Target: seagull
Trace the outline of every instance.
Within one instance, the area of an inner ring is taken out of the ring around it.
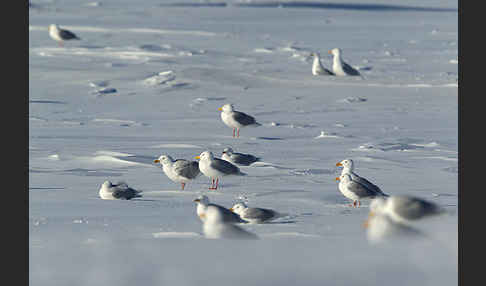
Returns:
[[[234,164],[247,166],[251,164],[260,160],[260,158],[250,154],[245,154],[241,153],[233,152],[233,148],[228,147],[223,150],[221,158],[222,159]]]
[[[373,244],[384,242],[385,240],[393,238],[397,239],[410,238],[422,238],[426,237],[424,233],[415,228],[395,221],[387,214],[383,213],[380,213],[375,215],[369,216],[363,225],[366,230],[367,239]],[[371,204],[370,207],[371,210]]]
[[[436,204],[414,196],[391,196],[387,198],[378,197],[372,200],[370,204],[370,211],[369,216],[372,217],[378,214],[386,214],[394,221],[400,223],[409,225],[414,221],[433,216],[439,215],[445,213],[445,210]]]
[[[283,216],[275,211],[270,209],[260,208],[250,208],[243,202],[236,203],[232,208],[228,209],[237,214],[243,219],[251,223],[263,223],[277,218]]]
[[[350,174],[345,173],[335,179],[338,181],[340,181],[338,187],[340,191],[343,195],[349,199],[353,200],[353,206],[356,207],[361,205],[360,200],[367,198],[374,198],[380,196],[389,196],[382,192],[378,192],[352,179]]]
[[[354,161],[351,159],[345,159],[340,162],[336,163],[336,166],[340,166],[343,167],[341,174],[348,174],[351,176],[352,180],[357,182],[376,192],[381,193],[382,193],[381,189],[377,186],[366,179],[362,177],[361,177],[354,172]]]
[[[209,202],[209,198],[205,195],[202,195],[195,199],[194,198],[194,202],[196,202],[197,206],[196,211],[198,216],[203,223],[206,219],[206,214],[207,210],[214,208],[215,208],[219,209],[222,214],[223,220],[223,222],[228,223],[245,223],[245,221],[241,219],[238,215],[226,208],[222,206],[215,204]]]
[[[195,159],[200,159],[199,164],[199,168],[202,173],[206,176],[212,179],[211,187],[208,188],[211,190],[216,190],[218,186],[219,178],[224,176],[231,175],[246,176],[247,174],[240,171],[238,167],[227,161],[214,157],[213,153],[209,151],[203,151],[200,155],[195,157]]]
[[[206,211],[206,219],[203,224],[203,232],[206,238],[211,239],[222,239],[253,240],[258,239],[258,236],[253,233],[249,232],[238,226],[224,221],[224,214],[220,209],[216,208],[211,208]]]
[[[183,159],[178,159],[174,160],[171,156],[167,155],[161,155],[159,158],[153,161],[155,163],[160,163],[163,167],[164,172],[172,181],[181,183],[181,189],[184,190],[185,184],[191,180],[196,179],[200,174],[198,161],[191,161]]]
[[[217,109],[221,111],[221,118],[224,123],[229,127],[233,128],[233,137],[238,137],[239,135],[240,128],[248,126],[258,126],[262,125],[256,121],[255,118],[242,112],[236,111],[234,109],[234,104],[226,104],[221,107]],[[237,132],[236,136],[235,135],[235,131]]]
[[[138,197],[142,197],[141,192],[142,192],[129,187],[126,183],[122,182],[118,182],[117,184],[113,184],[109,181],[105,181],[101,186],[99,191],[99,195],[102,199],[109,200],[122,199],[129,200]]]
[[[333,54],[334,58],[333,59],[333,64],[332,68],[335,75],[340,76],[359,76],[361,75],[358,70],[357,70],[346,63],[342,60],[341,55],[341,49],[337,48],[328,51],[329,54]]]
[[[323,67],[323,66],[320,60],[320,54],[316,52],[314,53],[315,52],[311,53],[311,56],[314,56],[313,64],[312,69],[312,74],[315,75],[335,75],[334,73],[327,69]]]
[[[57,25],[52,23],[49,27],[49,33],[50,37],[58,42],[60,46],[63,46],[63,42],[67,40],[82,40],[78,37],[73,33],[67,30],[63,29],[62,29]]]

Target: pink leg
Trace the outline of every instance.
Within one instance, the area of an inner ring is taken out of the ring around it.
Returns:
[[[216,190],[218,186],[219,178],[216,179],[216,183],[215,190]]]
[[[233,139],[235,136],[235,128],[233,128]]]
[[[183,191],[185,187],[185,183],[183,182],[181,182],[182,189]]]
[[[240,134],[239,136],[240,129],[238,127],[237,132],[237,136],[239,139]]]
[[[214,190],[215,189],[214,185],[215,181],[216,180],[212,179],[212,182],[210,187],[209,188],[210,190]]]
[[[353,204],[354,207],[356,207],[357,203],[357,201],[354,201]]]
[[[362,205],[361,204],[359,200],[358,203],[358,207]]]

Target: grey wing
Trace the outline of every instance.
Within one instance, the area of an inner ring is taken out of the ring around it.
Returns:
[[[211,164],[210,166],[215,169],[223,173],[228,175],[231,174],[239,174],[240,172],[239,168],[236,166],[227,161],[217,158],[215,158],[215,159]]]
[[[352,76],[356,75],[354,76],[360,75],[359,71],[355,69],[348,64],[344,62],[343,63],[343,70],[349,75],[354,75]]]
[[[221,210],[221,211],[223,214],[223,220],[224,222],[233,223],[244,223],[245,221],[241,219],[239,215],[222,206],[215,204],[208,204],[214,206]]]
[[[247,125],[256,124],[256,122],[255,118],[242,112],[234,111],[233,116],[234,114],[234,120],[243,125]]]
[[[348,187],[350,191],[354,193],[361,198],[371,197],[375,197],[377,194],[376,192],[370,189],[366,186],[359,183],[353,180],[354,181],[351,181]]]
[[[173,167],[175,172],[179,175],[189,179],[193,179],[200,175],[199,164],[197,161],[191,161],[180,159],[178,159],[174,162]]]
[[[381,194],[385,195],[381,189],[377,186],[366,179],[357,175],[353,173],[351,176],[352,180],[357,182],[371,190],[377,193],[377,194]]]
[[[263,221],[271,219],[275,217],[277,213],[274,211],[269,209],[257,208],[248,208],[245,214],[244,218],[249,219],[258,219]]]
[[[442,209],[437,205],[433,203],[423,200],[419,198],[409,197],[396,197],[394,203],[395,208],[394,209],[397,214],[405,218],[410,220],[414,220],[422,218],[427,216],[434,215],[442,213]]]
[[[114,198],[121,199],[126,199],[128,200],[135,197],[141,197],[140,193],[141,192],[131,188],[121,189],[123,188],[116,188],[113,192],[112,194]]]
[[[249,165],[255,162],[260,160],[259,158],[254,156],[250,154],[247,154],[233,153],[234,156],[231,156],[234,158],[232,158],[235,163],[243,165]]]
[[[67,30],[61,30],[60,33],[60,37],[63,39],[67,40],[74,39],[79,39],[77,40],[81,39],[78,37],[73,33]]]

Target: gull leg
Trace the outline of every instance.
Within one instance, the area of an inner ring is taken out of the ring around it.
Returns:
[[[353,201],[353,206],[356,207],[357,205],[357,201]]]
[[[233,139],[235,136],[235,128],[233,128]]]
[[[214,186],[215,181],[213,177],[212,179],[212,182],[211,187],[208,188],[211,190],[215,190],[216,188]]]
[[[237,136],[239,139],[239,134],[240,130],[241,129],[237,128]]]
[[[216,179],[216,183],[215,190],[216,190],[218,186],[219,178]]]
[[[361,202],[359,200],[358,203],[358,207],[361,206]]]
[[[184,190],[185,184],[184,182],[181,182],[182,190]]]

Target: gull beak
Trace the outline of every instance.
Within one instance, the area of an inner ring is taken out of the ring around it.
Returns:
[[[192,201],[196,202],[200,202],[200,199],[195,199]]]
[[[339,163],[336,163],[336,166],[342,166],[341,162],[337,162]]]
[[[222,107],[219,107],[218,110],[221,111],[223,110]]]
[[[369,226],[369,222],[371,218],[375,215],[374,212],[370,211],[368,217],[363,224],[364,229],[365,228],[368,228]]]
[[[336,181],[340,181],[340,178],[338,177],[335,178]]]
[[[193,157],[196,159],[200,159],[200,156],[199,155],[197,156]]]
[[[204,214],[202,214],[198,216],[202,219],[205,219],[206,215]]]
[[[157,159],[152,162],[156,163],[160,163],[160,160]]]
[[[328,53],[331,54],[332,54],[332,50],[329,50]]]
[[[234,212],[233,209],[233,208],[228,209],[233,212]]]

